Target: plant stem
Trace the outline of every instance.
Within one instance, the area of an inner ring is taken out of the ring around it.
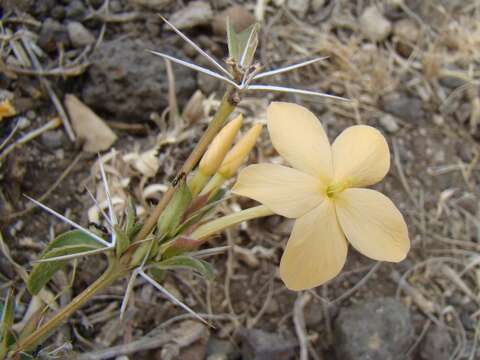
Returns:
[[[193,239],[197,240],[201,240],[219,231],[247,220],[251,220],[257,218],[273,215],[274,213],[264,205],[260,205],[258,206],[242,210],[211,221],[202,225],[195,230],[190,236]]]
[[[216,113],[209,125],[196,146],[184,163],[177,176],[176,180],[186,176],[198,163],[217,133],[220,131],[227,118],[235,108],[238,102],[236,98],[237,94],[234,87],[228,88]],[[157,223],[158,219],[166,207],[176,191],[176,184],[170,186],[152,212],[137,235],[135,239],[136,242],[143,240],[147,236]]]
[[[75,312],[96,294],[120,277],[124,275],[127,269],[118,261],[115,260],[98,279],[78,295],[65,307],[57,312],[55,315],[29,335],[22,340],[18,342],[14,350],[14,355],[30,350],[39,343],[47,338],[57,328]]]

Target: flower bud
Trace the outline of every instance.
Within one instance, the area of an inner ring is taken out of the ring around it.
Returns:
[[[219,132],[210,145],[201,160],[199,166],[200,171],[206,176],[210,176],[214,174],[221,165],[235,138],[235,137],[241,126],[243,121],[243,115],[240,115],[230,122]]]
[[[218,172],[221,175],[226,179],[232,176],[237,170],[246,158],[254,146],[256,141],[260,134],[262,129],[262,124],[257,123],[242,137],[228,153],[224,159],[222,163]]]

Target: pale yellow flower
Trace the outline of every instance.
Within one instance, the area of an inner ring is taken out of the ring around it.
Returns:
[[[345,264],[347,253],[347,240],[356,250],[375,260],[397,262],[404,259],[410,247],[407,226],[400,212],[386,196],[374,190],[361,188],[379,182],[387,174],[390,164],[390,156],[387,142],[380,132],[373,127],[362,125],[349,127],[341,133],[331,146],[318,118],[308,110],[296,104],[277,102],[270,105],[267,111],[268,130],[274,147],[292,167],[270,164],[258,164],[249,166],[242,171],[232,191],[237,194],[257,200],[275,213],[296,220],[280,264],[280,275],[287,287],[293,290],[300,290],[315,287],[335,277]]]

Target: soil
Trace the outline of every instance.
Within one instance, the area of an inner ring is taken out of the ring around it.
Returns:
[[[168,274],[164,286],[197,312],[212,315],[213,329],[204,329],[192,343],[166,341],[161,345],[127,355],[134,359],[226,359],[248,357],[275,359],[275,338],[269,337],[269,356],[254,348],[242,353],[242,342],[249,330],[277,336],[279,345],[294,344],[282,356],[299,359],[302,339],[295,327],[295,305],[306,298],[302,311],[311,359],[344,359],[343,354],[360,354],[354,344],[337,335],[342,312],[363,304],[401,301],[409,317],[408,339],[394,340],[404,346],[385,346],[398,354],[391,359],[477,359],[479,301],[478,292],[480,149],[480,7],[476,1],[373,1],[293,0],[265,2],[201,0],[205,18],[184,15],[188,1],[147,0],[70,0],[27,1],[3,1],[0,98],[11,98],[18,115],[0,121],[0,144],[15,130],[12,143],[58,115],[44,82],[45,78],[59,99],[73,93],[106,121],[119,137],[112,150],[104,153],[113,194],[123,199],[130,193],[146,213],[159,198],[158,192],[146,197],[148,185],[165,186],[192,150],[223,94],[221,83],[175,65],[173,69],[179,110],[184,108],[197,89],[206,90],[198,114],[175,124],[168,113],[170,85],[164,61],[144,50],[158,50],[204,66],[197,53],[163,23],[159,16],[181,19],[182,31],[211,55],[223,61],[228,52],[220,23],[227,13],[242,25],[255,14],[263,19],[257,60],[268,69],[320,56],[329,56],[325,61],[273,78],[271,84],[316,90],[356,100],[348,103],[294,95],[246,93],[239,107],[248,123],[265,120],[265,108],[271,100],[293,101],[308,107],[320,118],[331,140],[348,126],[359,123],[375,126],[387,136],[392,156],[391,172],[382,183],[374,186],[392,199],[407,219],[412,247],[407,259],[400,264],[376,263],[351,249],[343,273],[324,286],[300,294],[287,290],[277,275],[279,259],[292,227],[291,221],[275,216],[244,224],[210,240],[208,246],[236,245],[226,253],[212,258],[218,276],[210,283],[185,272]],[[14,260],[29,270],[34,259],[54,235],[70,227],[42,211],[33,208],[23,194],[42,199],[45,204],[81,224],[87,225],[92,202],[84,187],[88,187],[101,202],[104,198],[98,179],[97,155],[83,152],[81,141],[72,142],[64,129],[50,131],[14,149],[0,165],[0,228]],[[195,323],[185,323],[184,313],[146,283],[137,282],[125,320],[119,321],[119,311],[126,284],[125,280],[109,288],[72,317],[64,327],[42,347],[44,353],[68,343],[76,354],[86,354],[134,341],[153,331],[170,333],[196,331]],[[58,303],[65,304],[100,275],[107,262],[101,255],[79,260],[74,282],[70,288],[71,266],[54,278],[48,289],[61,295]],[[0,286],[2,298],[11,285],[17,289],[17,321],[21,320],[31,299],[10,261],[0,255]],[[43,74],[38,77],[13,49],[7,34],[28,31],[37,46]],[[265,131],[249,162],[279,161]],[[80,22],[96,43],[74,47],[66,26],[73,21]],[[145,174],[142,152],[153,149],[158,158],[158,170],[153,177]],[[221,214],[254,205],[252,201],[233,197],[218,210]],[[378,359],[375,347],[365,350],[357,359]],[[357,321],[370,321],[367,311],[363,319],[357,314]],[[379,343],[391,341],[386,334]],[[366,11],[375,5],[378,11]]]

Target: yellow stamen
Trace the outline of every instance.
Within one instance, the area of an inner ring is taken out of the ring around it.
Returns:
[[[327,196],[331,198],[335,196],[337,194],[341,192],[347,188],[350,187],[351,183],[350,181],[346,180],[343,181],[335,183],[332,184],[327,187],[326,192]]]

